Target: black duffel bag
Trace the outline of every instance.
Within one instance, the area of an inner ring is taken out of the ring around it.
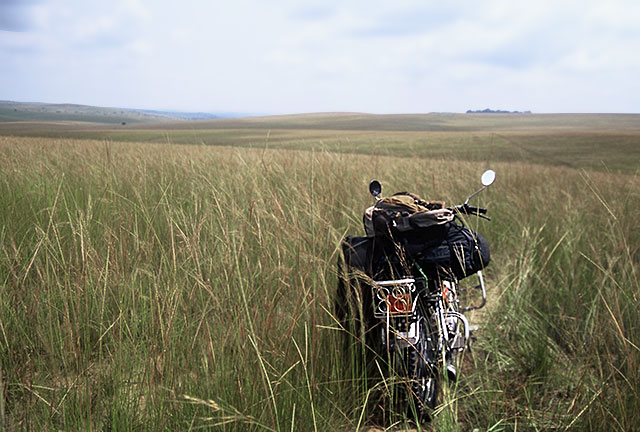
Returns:
[[[473,274],[487,266],[490,261],[490,251],[488,243],[481,235],[465,226],[451,222],[443,225],[435,226],[425,230],[415,230],[407,232],[396,242],[403,247],[398,249],[393,242],[377,237],[347,237],[342,245],[344,261],[348,268],[361,271],[372,277],[376,277],[379,270],[384,266],[384,262],[395,264],[400,261],[406,264],[416,263],[424,272],[431,276],[442,275],[451,272],[457,279],[462,279]],[[395,255],[402,249],[402,260]]]
[[[426,272],[431,274],[451,271],[459,280],[469,276],[486,267],[490,261],[490,252],[488,243],[480,234],[464,226],[453,223],[447,223],[441,233],[432,241],[424,241],[424,239],[407,237],[405,249],[408,255]]]

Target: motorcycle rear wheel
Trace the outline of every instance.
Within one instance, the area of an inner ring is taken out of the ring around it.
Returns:
[[[401,351],[402,359],[402,369],[401,374],[405,379],[407,394],[407,414],[412,417],[416,417],[420,421],[428,421],[431,417],[431,412],[437,407],[440,390],[440,377],[436,369],[431,366],[434,353],[434,347],[430,346],[430,340],[427,336],[431,334],[429,326],[425,318],[420,321],[420,331],[422,336],[417,344],[406,348]]]

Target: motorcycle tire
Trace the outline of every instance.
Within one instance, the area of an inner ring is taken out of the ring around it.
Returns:
[[[426,336],[430,334],[430,329],[426,319],[422,319],[420,331],[423,336],[416,346],[405,348],[402,353],[403,374],[407,384],[407,414],[411,417],[415,417],[421,421],[430,421],[431,413],[437,405],[440,391],[440,376],[435,368],[430,365],[430,359],[432,359],[436,351],[429,340]]]

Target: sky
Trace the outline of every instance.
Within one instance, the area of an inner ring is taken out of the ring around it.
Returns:
[[[279,114],[337,111],[383,113],[461,112],[483,108],[554,113],[571,112],[640,113],[640,3],[636,0],[571,1],[555,0],[516,1],[506,0],[463,1],[399,0],[269,0],[180,0],[0,0],[0,100],[81,104],[115,107],[192,111]]]

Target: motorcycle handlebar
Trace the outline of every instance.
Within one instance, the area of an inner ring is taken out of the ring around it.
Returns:
[[[479,207],[471,206],[470,206],[466,204],[462,205],[457,205],[453,210],[456,212],[469,215],[474,215],[488,219],[490,219],[485,216],[487,212],[487,210],[488,209]]]

